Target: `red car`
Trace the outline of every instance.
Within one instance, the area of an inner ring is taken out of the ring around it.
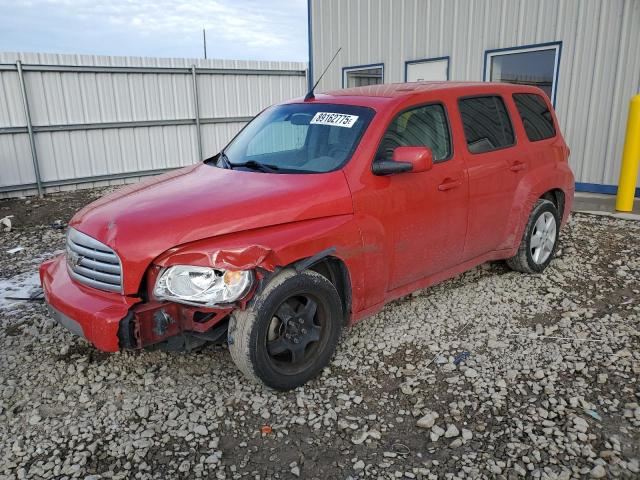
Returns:
[[[167,349],[189,349],[210,341],[227,341],[234,362],[246,375],[276,389],[290,389],[307,382],[329,362],[344,326],[379,311],[386,302],[454,276],[488,260],[505,259],[513,270],[532,273],[544,271],[555,253],[560,226],[567,220],[574,195],[574,178],[567,161],[569,154],[549,100],[539,88],[504,84],[443,82],[381,85],[343,90],[269,107],[248,124],[216,157],[126,188],[86,206],[71,219],[66,253],[43,263],[40,273],[46,299],[57,321],[106,352],[157,345]]]

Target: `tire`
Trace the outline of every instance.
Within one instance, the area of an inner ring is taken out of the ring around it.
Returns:
[[[339,340],[343,323],[343,314],[340,297],[334,286],[328,279],[316,272],[308,270],[300,273],[288,269],[281,272],[268,283],[265,288],[254,297],[245,310],[234,312],[231,317],[228,330],[228,345],[234,363],[248,378],[278,390],[290,390],[302,385],[317,375],[330,361]]]
[[[518,250],[514,256],[506,260],[507,265],[513,270],[525,273],[541,273],[549,265],[556,251],[559,239],[560,218],[557,208],[551,201],[544,199],[539,199],[534,206],[530,215]]]

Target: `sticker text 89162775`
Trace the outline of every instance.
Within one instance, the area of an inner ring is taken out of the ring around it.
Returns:
[[[325,112],[317,112],[314,116],[310,123],[324,125],[351,128],[359,118],[358,116],[345,114]]]

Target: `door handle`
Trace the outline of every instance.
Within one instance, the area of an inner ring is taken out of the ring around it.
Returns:
[[[453,189],[458,187],[462,185],[462,183],[459,179],[455,179],[447,178],[438,186],[438,191],[445,191]]]
[[[521,171],[526,169],[526,164],[522,162],[517,161],[512,164],[510,168],[511,171],[516,172]]]

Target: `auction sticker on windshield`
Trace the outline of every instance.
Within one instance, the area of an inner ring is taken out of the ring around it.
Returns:
[[[359,117],[354,115],[342,114],[338,113],[322,112],[317,112],[313,118],[310,123],[316,124],[343,127],[350,128],[355,124]]]

